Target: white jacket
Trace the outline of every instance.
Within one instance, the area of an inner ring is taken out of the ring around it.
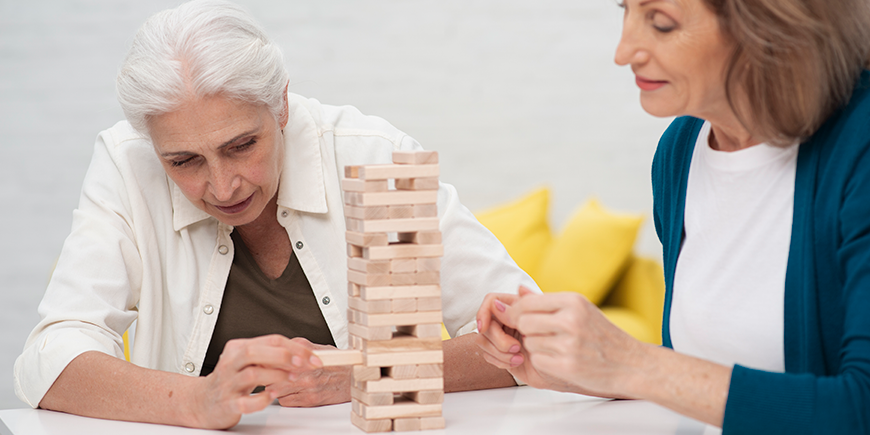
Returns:
[[[232,228],[193,206],[163,171],[150,141],[135,132],[127,122],[120,122],[97,137],[94,154],[83,185],[79,207],[74,212],[73,226],[39,309],[41,320],[28,338],[13,370],[16,395],[35,408],[70,360],[87,351],[100,351],[123,359],[121,334],[137,320],[130,361],[140,366],[194,376],[198,376],[220,310],[223,292],[233,258]],[[417,142],[382,119],[363,115],[353,107],[335,107],[289,94],[290,117],[285,131],[285,165],[279,185],[277,218],[286,230],[338,348],[348,347],[345,221],[340,181],[345,165],[390,163],[392,150],[423,149]],[[517,267],[500,243],[460,204],[454,187],[442,183],[437,199],[445,250],[442,262],[443,319],[452,337],[475,330],[475,314],[486,292],[516,292],[520,284],[537,289],[532,279]]]

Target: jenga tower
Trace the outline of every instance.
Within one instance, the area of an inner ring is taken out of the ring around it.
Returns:
[[[348,251],[349,331],[352,347],[362,353],[362,364],[353,366],[352,383],[352,422],[366,432],[378,432],[438,429],[446,427],[442,416],[443,388],[443,357],[441,337],[441,307],[440,266],[443,250],[437,208],[439,166],[436,152],[394,151],[392,165],[347,166],[342,184],[345,193]],[[394,180],[395,190],[388,188],[389,180]]]

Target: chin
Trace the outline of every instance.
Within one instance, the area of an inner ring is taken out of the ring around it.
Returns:
[[[640,100],[641,105],[644,111],[653,116],[658,117],[670,117],[683,115],[671,102],[659,96],[645,95],[642,94]]]

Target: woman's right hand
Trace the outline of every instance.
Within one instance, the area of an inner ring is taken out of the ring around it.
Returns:
[[[313,346],[305,339],[289,339],[280,335],[270,335],[248,339],[239,339],[228,341],[213,372],[205,377],[197,396],[193,426],[201,428],[224,429],[232,427],[238,423],[242,415],[259,411],[271,404],[277,397],[277,392],[268,390],[255,394],[250,393],[258,386],[265,386],[287,381],[292,374],[322,368],[322,361],[311,353]]]

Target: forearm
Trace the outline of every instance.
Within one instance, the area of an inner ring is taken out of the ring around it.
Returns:
[[[194,396],[196,385],[201,379],[139,367],[133,364],[99,352],[91,351],[82,354],[71,361],[45,395],[40,404],[41,408],[54,410],[96,418],[188,426],[197,426],[194,413],[189,406],[197,400]]]
[[[679,413],[718,427],[722,427],[729,388],[732,369],[712,362],[677,353],[668,348],[653,346],[648,346],[642,367],[630,379],[628,387],[628,395],[660,404]]]
[[[480,353],[480,349],[474,342],[474,337],[471,333],[443,342],[444,358],[444,386],[445,392],[452,392],[507,387],[517,385],[512,376],[506,370],[500,369],[486,362]]]

